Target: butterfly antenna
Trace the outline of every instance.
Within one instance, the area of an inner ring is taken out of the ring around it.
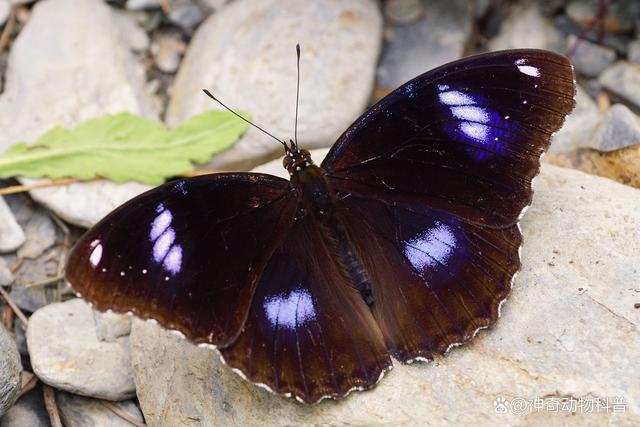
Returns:
[[[277,141],[284,146],[287,151],[288,147],[286,143],[267,131],[243,117],[223,103],[213,95],[206,89],[202,89],[205,94],[212,99],[218,103],[227,110],[236,116],[250,125],[256,128]]]
[[[294,135],[294,139],[296,148],[298,147],[297,132],[298,116],[299,102],[300,80],[300,45],[298,44],[296,45],[297,61],[297,78],[296,101],[295,116]]]

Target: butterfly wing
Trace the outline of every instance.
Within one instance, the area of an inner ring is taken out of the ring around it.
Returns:
[[[460,60],[426,73],[407,83],[382,100],[360,118],[343,134],[322,163],[329,182],[338,195],[341,219],[368,274],[373,297],[372,310],[391,353],[403,362],[427,359],[471,338],[478,330],[494,323],[499,315],[499,307],[508,294],[512,280],[520,266],[519,251],[522,237],[516,222],[532,197],[531,182],[540,169],[539,159],[573,107],[575,88],[572,67],[566,58],[549,52],[533,50],[516,50],[481,55]]]
[[[66,270],[66,278],[81,295],[99,309],[120,312],[130,311],[144,318],[151,318],[168,328],[180,331],[193,342],[226,346],[236,338],[246,317],[258,279],[272,253],[278,246],[294,215],[297,196],[288,181],[267,175],[243,173],[208,175],[172,182],[149,191],[131,200],[112,212],[83,236],[71,253]]]
[[[358,291],[344,274],[322,236],[323,232],[319,223],[307,217],[294,225],[283,245],[275,252],[260,281],[243,331],[234,344],[221,350],[225,362],[252,381],[263,384],[276,393],[294,395],[298,400],[311,403],[326,397],[342,397],[354,389],[363,390],[373,387],[392,365],[379,327]]]
[[[451,63],[421,75],[392,92],[357,120],[337,141],[322,164],[337,191],[392,201],[420,202],[432,208],[445,211],[467,222],[498,227],[515,225],[524,207],[529,205],[532,197],[531,181],[539,170],[539,159],[549,145],[551,135],[560,128],[566,116],[574,107],[575,84],[572,66],[565,57],[547,51],[533,50],[512,50],[474,56]]]
[[[394,357],[404,362],[431,358],[433,353],[444,353],[453,346],[469,339],[480,329],[493,324],[497,318],[500,304],[508,295],[513,277],[520,267],[519,251],[521,235],[516,225],[500,229],[483,227],[463,222],[455,217],[429,208],[386,203],[370,199],[349,196],[340,203],[342,218],[358,255],[368,273],[373,297],[372,311],[383,333],[387,347]]]

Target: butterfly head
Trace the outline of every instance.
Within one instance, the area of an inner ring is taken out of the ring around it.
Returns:
[[[284,168],[288,171],[290,175],[299,172],[313,164],[309,151],[299,148],[292,142],[290,146],[286,146],[285,151],[285,156],[283,159],[283,164]]]

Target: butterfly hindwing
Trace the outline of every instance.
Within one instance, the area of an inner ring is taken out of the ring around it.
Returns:
[[[307,403],[315,402],[325,397],[342,397],[353,389],[365,390],[374,386],[391,364],[380,329],[360,294],[340,268],[322,236],[323,232],[318,223],[308,217],[297,222],[289,233],[287,239],[271,259],[260,281],[243,331],[234,344],[220,351],[228,366],[239,370],[251,381],[264,384],[278,394],[290,394]]]
[[[207,175],[169,183],[144,193],[119,207],[83,236],[71,253],[65,277],[83,297],[101,310],[111,309],[117,312],[131,311],[141,317],[154,319],[164,326],[181,332],[193,342],[225,346],[235,339],[245,319],[258,278],[271,254],[279,244],[294,215],[296,197],[288,181],[267,175],[238,173]]]
[[[531,50],[512,50],[469,57],[443,66],[419,76],[392,92],[359,118],[338,140],[322,163],[336,191],[392,201],[418,203],[447,212],[468,222],[498,227],[515,225],[523,208],[529,204],[532,196],[531,181],[538,172],[540,156],[549,145],[551,135],[560,128],[566,115],[573,109],[575,88],[572,66],[565,57],[547,51]]]
[[[426,208],[396,204],[391,205],[368,199],[349,197],[340,202],[341,217],[368,275],[373,295],[372,311],[384,335],[388,350],[400,361],[409,362],[420,358],[430,359],[433,353],[444,353],[453,345],[461,343],[472,337],[479,328],[487,327],[496,321],[500,304],[510,292],[512,278],[520,267],[519,250],[522,237],[516,225],[500,230],[465,223],[452,216]]]

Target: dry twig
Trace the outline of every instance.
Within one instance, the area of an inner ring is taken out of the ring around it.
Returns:
[[[60,417],[57,405],[55,399],[54,389],[46,384],[43,384],[43,392],[45,404],[50,420],[52,427],[63,427]]]
[[[0,36],[0,52],[2,52],[9,42],[10,37],[13,31],[14,27],[16,23],[16,9],[14,6],[11,11],[5,26]]]
[[[25,329],[27,328],[28,324],[28,319],[20,309],[15,303],[7,292],[0,286],[0,294],[11,308],[15,314],[21,321]]]
[[[32,373],[28,371],[24,370],[22,374],[22,386],[20,392],[19,390],[18,398],[22,396],[31,390],[37,385],[38,381],[38,377]]]
[[[108,409],[115,414],[126,421],[137,427],[146,427],[146,424],[137,420],[137,419],[113,403],[108,401],[100,400],[99,402]]]

